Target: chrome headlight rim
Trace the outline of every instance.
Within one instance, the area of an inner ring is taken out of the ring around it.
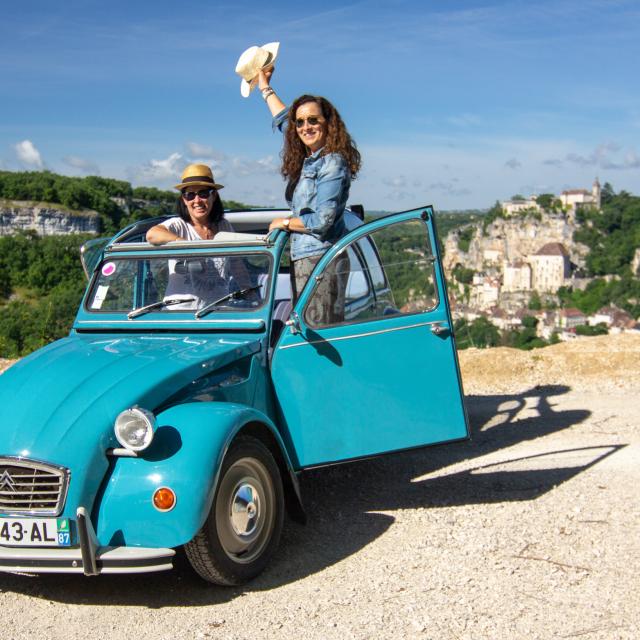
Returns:
[[[114,431],[116,438],[122,447],[130,451],[137,452],[147,449],[152,443],[156,427],[156,422],[155,415],[150,411],[136,405],[126,409],[119,413],[114,422]],[[132,431],[135,427],[144,429],[142,436],[137,438],[138,442],[132,440],[127,438],[127,433]]]

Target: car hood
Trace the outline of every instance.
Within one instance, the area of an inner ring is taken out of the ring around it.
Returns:
[[[88,464],[94,453],[105,461],[104,450],[118,445],[113,433],[113,422],[120,411],[137,404],[152,411],[175,393],[193,381],[219,368],[259,350],[261,345],[257,339],[239,339],[235,336],[134,336],[108,337],[73,335],[53,343],[18,362],[0,377],[0,455],[16,455],[72,467],[80,452],[84,452],[84,459]]]

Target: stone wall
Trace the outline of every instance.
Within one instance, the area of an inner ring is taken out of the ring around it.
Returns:
[[[21,230],[32,230],[42,235],[63,235],[79,233],[98,233],[100,226],[99,214],[93,211],[72,212],[64,209],[60,206],[22,201],[0,201],[0,236],[11,235]]]

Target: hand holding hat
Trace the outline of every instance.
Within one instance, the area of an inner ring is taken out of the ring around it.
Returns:
[[[250,47],[241,54],[235,69],[236,73],[242,77],[240,92],[243,97],[248,97],[250,93],[255,87],[258,81],[258,75],[261,70],[264,71],[272,68],[278,55],[279,42],[268,43],[260,47],[256,46]]]

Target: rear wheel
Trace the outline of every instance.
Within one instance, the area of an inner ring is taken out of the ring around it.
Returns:
[[[269,449],[260,441],[251,437],[240,437],[231,446],[224,460],[211,509],[203,527],[193,540],[185,545],[186,554],[195,571],[207,581],[222,585],[239,585],[251,580],[264,569],[278,545],[283,523],[284,511],[283,487],[279,469]]]

